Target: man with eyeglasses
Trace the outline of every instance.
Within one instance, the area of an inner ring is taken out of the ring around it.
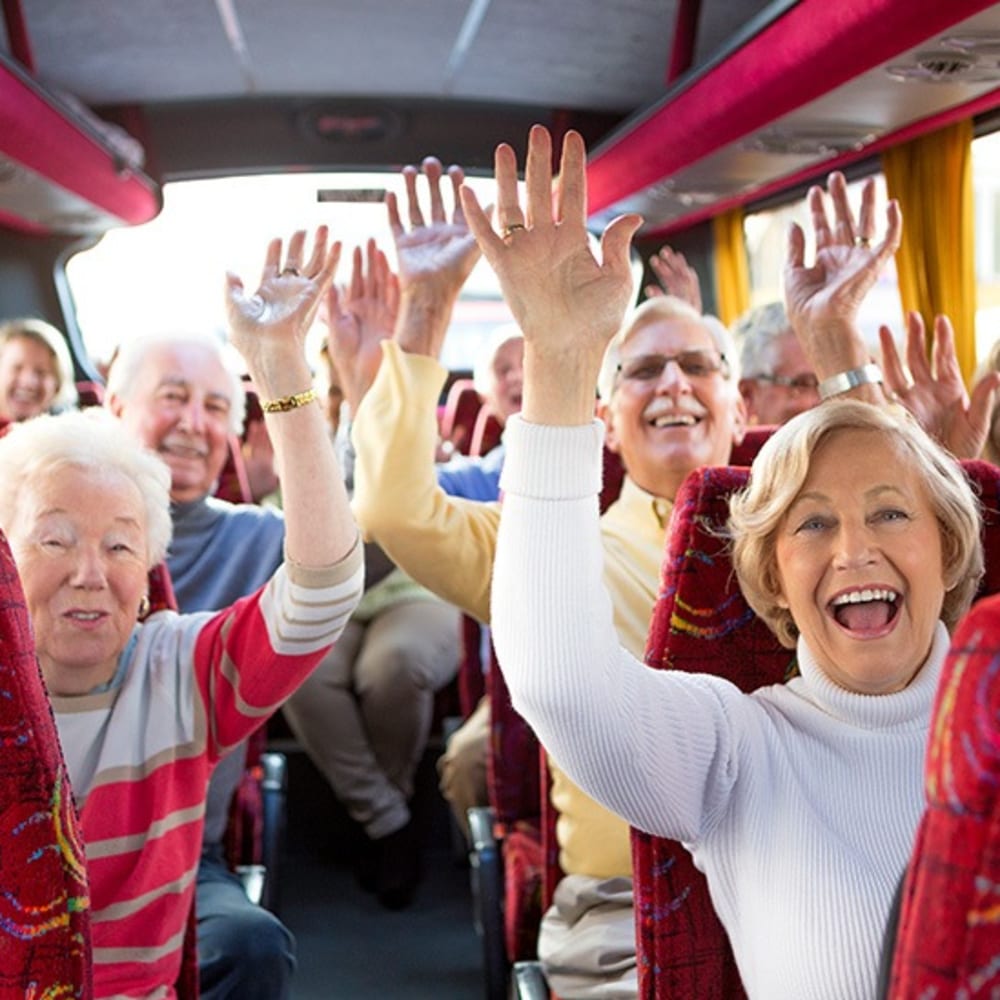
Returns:
[[[750,424],[778,425],[819,403],[818,380],[793,331],[782,303],[775,301],[751,310],[737,321],[732,332],[741,344],[740,361],[741,374],[739,389],[745,401]]]

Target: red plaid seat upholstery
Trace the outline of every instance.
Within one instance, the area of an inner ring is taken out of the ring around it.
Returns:
[[[93,995],[89,897],[84,854],[73,798],[48,697],[40,672],[20,581],[6,539],[0,534],[0,739],[4,751],[0,788],[0,982],[1,996],[89,998]]]

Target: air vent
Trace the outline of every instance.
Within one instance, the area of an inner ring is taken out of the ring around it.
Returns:
[[[943,46],[947,49],[970,53],[974,53],[979,56],[1000,58],[1000,32],[979,32],[974,34],[965,34],[946,37],[941,40]]]
[[[885,70],[894,80],[939,83],[974,83],[1000,81],[1000,67],[995,59],[977,58],[976,53],[942,49],[917,53],[912,63],[891,65]]]
[[[772,154],[812,157],[826,157],[860,150],[875,140],[877,134],[861,128],[845,130],[843,125],[832,125],[828,127],[819,126],[806,130],[779,127],[763,131],[750,137],[741,144],[742,149]]]

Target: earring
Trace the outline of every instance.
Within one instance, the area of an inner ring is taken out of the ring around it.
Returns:
[[[151,609],[151,603],[148,595],[144,594],[139,602],[138,613],[138,617],[140,620],[145,618],[149,613]]]

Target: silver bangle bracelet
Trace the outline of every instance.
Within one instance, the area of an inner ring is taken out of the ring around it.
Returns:
[[[838,373],[821,381],[818,387],[818,394],[821,400],[825,400],[833,396],[847,392],[856,387],[863,385],[882,383],[883,377],[880,368],[875,363],[870,363],[861,367]]]

